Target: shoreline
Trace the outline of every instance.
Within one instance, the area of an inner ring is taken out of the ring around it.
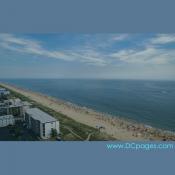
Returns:
[[[8,89],[23,95],[34,101],[50,108],[59,113],[63,114],[72,119],[73,119],[78,122],[81,123],[85,124],[94,128],[101,128],[101,132],[104,132],[119,140],[138,140],[142,141],[147,140],[175,140],[175,134],[173,131],[169,131],[152,127],[152,126],[127,119],[125,119],[119,116],[115,116],[97,111],[94,110],[89,108],[80,106],[76,104],[46,95],[41,93],[35,92],[12,85],[4,83],[0,83],[0,85],[1,85]]]

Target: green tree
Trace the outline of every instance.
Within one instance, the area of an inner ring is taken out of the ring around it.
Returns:
[[[57,134],[57,130],[52,128],[51,131],[51,137],[54,137],[52,138],[57,137],[58,133]]]

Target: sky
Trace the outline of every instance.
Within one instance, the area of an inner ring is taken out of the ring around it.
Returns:
[[[112,79],[138,79],[175,80],[175,34],[160,34],[156,33],[136,34],[119,33],[89,34],[60,33],[54,34],[20,34],[0,33],[0,78],[89,78]]]

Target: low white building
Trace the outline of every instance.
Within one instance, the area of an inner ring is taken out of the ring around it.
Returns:
[[[0,98],[4,97],[10,94],[10,92],[4,88],[0,88]]]
[[[26,109],[28,109],[31,105],[31,104],[25,101],[21,101],[20,99],[16,98],[14,99],[12,99],[4,100],[4,102],[0,104],[0,114],[9,115],[13,115],[15,118],[15,120],[24,120],[25,113]]]
[[[43,139],[47,139],[51,137],[52,130],[58,131],[57,132],[58,135],[60,131],[59,126],[59,121],[54,118],[48,114],[44,112],[37,108],[30,108],[26,110],[25,119],[25,120],[27,124],[28,128],[32,129],[35,133]]]
[[[0,127],[5,127],[9,125],[14,125],[15,123],[15,121],[14,116],[10,115],[3,115],[5,116],[0,116]]]

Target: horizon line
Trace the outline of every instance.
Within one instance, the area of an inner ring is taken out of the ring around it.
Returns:
[[[150,81],[175,81],[175,79],[152,79],[144,78],[146,79],[142,78],[144,79],[138,78],[99,78],[87,77],[89,78],[85,77],[84,78],[74,77],[53,77],[55,78],[49,77],[44,78],[42,77],[13,77],[9,78],[8,76],[7,78],[3,77],[5,78],[0,78],[0,80],[9,80],[22,79],[20,80],[25,79],[29,79],[27,80],[34,79],[34,80],[37,79],[35,80],[42,79],[44,80],[49,79],[71,79],[86,80],[134,80],[147,81],[145,80]]]

